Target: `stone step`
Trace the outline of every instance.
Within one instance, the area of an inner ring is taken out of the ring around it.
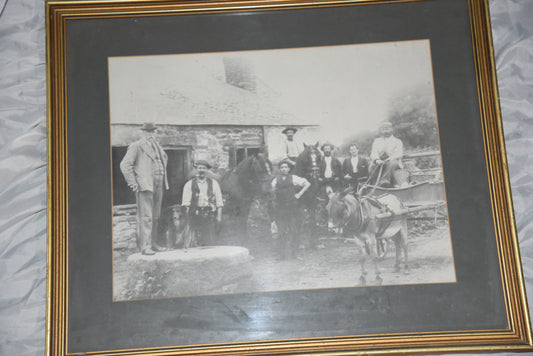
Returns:
[[[248,249],[235,246],[210,246],[159,252],[154,255],[145,255],[138,253],[133,254],[128,257],[126,271],[127,275],[125,287],[121,294],[120,299],[142,299],[207,295],[220,294],[229,294],[236,290],[242,290],[242,286],[252,282],[251,258]]]

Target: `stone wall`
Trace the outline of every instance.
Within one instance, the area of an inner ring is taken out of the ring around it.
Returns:
[[[199,159],[205,159],[212,163],[215,169],[227,169],[230,165],[230,152],[231,148],[267,146],[269,158],[274,162],[279,161],[283,155],[281,149],[284,136],[281,132],[286,126],[258,126],[190,125],[158,125],[157,138],[164,148],[186,148],[190,150],[190,162]],[[127,146],[141,137],[140,125],[120,124],[113,124],[111,132],[112,146]],[[300,141],[312,144],[322,140],[320,134],[320,126],[294,126],[299,129],[296,138]]]
[[[194,125],[158,125],[157,138],[164,148],[188,148],[190,151],[190,162],[200,159],[204,159],[210,162],[217,169],[228,169],[230,161],[230,156],[229,152],[232,147],[255,147],[264,145],[263,132],[262,126],[226,126],[204,125],[192,126]],[[111,141],[113,146],[126,146],[142,137],[140,125],[114,124],[111,130]]]
[[[285,136],[281,132],[286,126],[264,126],[265,142],[268,149],[268,154],[271,161],[275,163],[279,162],[284,157],[285,153],[283,150],[283,141],[285,140]],[[303,142],[307,144],[314,144],[318,141],[323,143],[320,133],[320,126],[295,126],[298,130],[295,139],[300,142]]]
[[[137,229],[136,208],[136,204],[130,205],[113,206],[113,250],[124,252],[135,252],[138,250],[136,242]]]

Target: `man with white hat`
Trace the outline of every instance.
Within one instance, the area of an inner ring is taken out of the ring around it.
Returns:
[[[393,171],[402,168],[403,144],[401,140],[393,136],[393,129],[392,124],[388,121],[383,121],[379,128],[380,136],[376,138],[373,142],[370,157],[370,174],[377,179],[379,173],[375,173],[377,169],[381,169],[381,177],[379,182],[375,184],[385,187],[393,187],[395,183],[393,180]]]
[[[183,190],[183,194],[182,205],[186,207],[190,219],[191,227],[195,235],[197,243],[201,246],[209,246],[214,244],[215,232],[216,223],[220,223],[222,218],[222,212],[223,202],[221,190],[218,182],[214,179],[207,177],[207,173],[211,166],[206,160],[197,160],[194,165],[196,169],[196,176],[186,183]]]
[[[142,254],[149,255],[153,255],[157,251],[164,251],[165,249],[157,246],[157,234],[163,194],[163,189],[169,189],[166,171],[168,158],[166,153],[160,145],[155,139],[155,135],[157,128],[155,124],[151,123],[145,123],[142,127],[143,137],[129,145],[127,152],[120,164],[120,168],[127,183],[136,196],[137,208],[137,223],[138,225],[137,244]]]

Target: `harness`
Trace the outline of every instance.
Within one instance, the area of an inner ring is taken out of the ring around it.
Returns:
[[[372,195],[376,189],[379,182],[380,181],[383,170],[383,166],[382,164],[379,168],[378,173],[377,180],[376,178],[376,183],[373,185],[371,191],[366,195]],[[359,187],[358,192],[359,193],[369,185],[369,182],[373,179],[374,173],[377,171],[375,171],[370,174],[367,180]]]
[[[315,183],[318,181],[320,174],[320,166],[318,161],[319,157],[319,155],[315,153],[310,153],[307,159],[309,163],[309,167],[306,167],[305,171],[303,172],[302,172],[304,177],[308,179],[311,183]]]
[[[351,230],[356,233],[361,231],[365,229],[367,227],[369,220],[367,215],[365,215],[365,212],[363,208],[363,204],[361,202],[359,205],[360,222],[359,223],[355,221],[354,220],[354,215],[351,210],[349,205],[343,200],[343,205],[344,203],[345,208],[348,212],[348,217],[349,217],[342,225],[343,230],[347,230],[346,229],[350,223],[354,223],[354,225],[359,227]]]
[[[394,213],[387,205],[382,203],[377,199],[373,197],[366,196],[359,199],[359,212],[361,221],[357,224],[357,223],[354,219],[355,214],[351,210],[349,205],[344,201],[345,208],[348,212],[349,219],[346,220],[343,224],[343,229],[346,229],[351,222],[353,226],[354,225],[359,227],[350,230],[355,233],[357,233],[362,231],[366,229],[371,219],[368,212],[368,205],[371,205],[377,208],[382,212],[387,212],[391,214],[391,217],[387,218],[380,219],[376,219],[376,225],[378,229],[376,232],[376,238],[380,238],[384,233],[391,223],[394,218]]]

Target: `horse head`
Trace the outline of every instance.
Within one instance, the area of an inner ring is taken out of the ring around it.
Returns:
[[[251,178],[254,183],[255,181],[256,193],[263,195],[268,195],[271,191],[271,183],[273,178],[272,169],[272,164],[266,157],[263,153],[259,153],[256,155],[251,157],[250,164]]]
[[[319,167],[322,155],[319,149],[319,142],[315,142],[317,143],[313,145],[308,145],[304,143],[304,150],[298,157],[296,162],[295,173],[296,175],[304,177],[310,179],[312,184],[313,183],[318,181],[319,173],[320,168]]]

